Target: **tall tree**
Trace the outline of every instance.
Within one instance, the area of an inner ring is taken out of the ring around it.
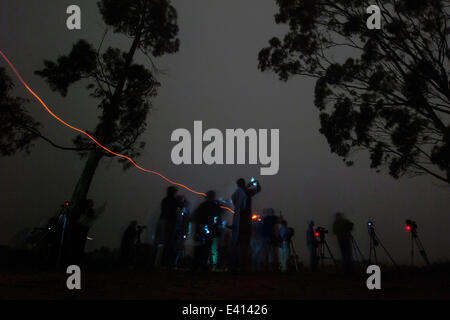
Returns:
[[[66,96],[71,85],[80,81],[85,84],[89,94],[100,103],[96,106],[100,111],[99,122],[93,130],[87,132],[103,145],[114,152],[135,158],[139,155],[145,144],[139,137],[146,129],[146,119],[151,107],[151,98],[155,96],[160,85],[154,76],[152,70],[134,62],[135,55],[139,51],[150,59],[177,52],[179,47],[177,19],[177,12],[168,0],[99,0],[98,7],[106,25],[116,33],[123,34],[132,40],[127,51],[111,47],[102,50],[104,39],[98,49],[83,39],[74,44],[70,53],[60,57],[55,61],[44,60],[45,68],[35,73],[47,81],[52,90]],[[76,151],[81,157],[87,157],[86,163],[73,192],[70,210],[71,223],[75,223],[83,212],[91,182],[101,159],[106,156],[112,156],[83,135],[78,135],[73,141],[73,146],[61,147],[40,133],[38,124],[23,109],[24,100],[9,96],[11,82],[4,72],[0,69],[0,96],[1,100],[0,118],[2,122],[0,133],[0,150],[3,155],[10,155],[22,150],[28,151],[34,139],[43,138],[59,149]],[[125,168],[131,165],[125,159],[119,158]]]
[[[351,152],[363,149],[369,151],[372,168],[388,167],[390,174],[396,178],[405,175],[427,174],[450,184],[450,110],[449,69],[450,53],[447,40],[449,33],[448,22],[449,0],[339,0],[275,0],[280,10],[275,16],[275,23],[288,26],[289,30],[281,39],[277,37],[271,39],[268,46],[259,52],[259,67],[261,71],[270,70],[278,74],[281,80],[286,81],[297,74],[317,78],[315,89],[315,105],[320,111],[321,133],[326,137],[332,152],[340,156],[349,165],[353,164]],[[369,16],[366,10],[371,5],[376,5],[381,9],[382,17],[381,29],[369,30],[366,23]]]

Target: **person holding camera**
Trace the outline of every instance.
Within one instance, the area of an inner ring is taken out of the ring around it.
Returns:
[[[261,187],[260,182],[252,178],[250,182],[246,185],[244,179],[239,179],[237,185],[244,190],[246,198],[246,202],[245,206],[240,214],[239,239],[239,244],[240,264],[241,270],[247,270],[249,266],[250,258],[249,251],[252,232],[252,198],[261,191]]]

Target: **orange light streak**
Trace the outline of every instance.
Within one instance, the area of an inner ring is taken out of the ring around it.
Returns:
[[[27,84],[23,79],[20,74],[4,53],[0,49],[0,54],[5,61],[7,63],[23,85],[35,98],[45,109],[51,116],[64,125],[86,136],[92,140],[96,144],[103,149],[109,153],[122,158],[126,159],[132,163],[136,168],[147,173],[151,173],[157,175],[166,181],[174,185],[178,186],[187,190],[195,194],[200,195],[206,197],[206,194],[192,189],[183,184],[174,181],[166,177],[160,173],[155,171],[146,169],[140,166],[131,158],[127,156],[120,154],[116,153],[99,143],[96,139],[86,132],[66,122],[56,115],[45,103]],[[234,213],[234,210],[224,206],[220,207]]]

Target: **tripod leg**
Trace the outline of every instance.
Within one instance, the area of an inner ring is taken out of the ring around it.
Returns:
[[[373,243],[373,248],[374,256],[375,264],[378,265],[377,255],[376,252],[376,248],[374,244]]]
[[[381,241],[380,241],[378,237],[377,236],[377,240],[378,242],[384,250],[387,255],[391,261],[394,266],[397,267],[398,267],[394,260],[388,251],[384,246]]]
[[[430,263],[425,250],[418,236],[416,236],[415,240],[421,254],[424,260],[429,267]]]
[[[378,262],[376,250],[376,241],[374,231],[370,232],[369,231],[370,239],[370,251],[369,256],[368,265],[371,265],[372,263],[372,253],[373,255],[374,261],[377,266],[378,264]]]
[[[324,268],[324,258],[325,260],[324,251],[324,246],[322,242],[321,243],[320,242],[318,246],[319,252],[318,259],[320,259],[320,263],[322,271]]]
[[[352,237],[351,239],[354,246],[355,252],[355,257],[359,255],[360,259],[361,257],[361,262],[364,263],[365,259],[361,251],[354,238]]]
[[[331,258],[336,266],[337,266],[337,262],[332,254],[330,249],[326,241],[324,241],[324,243]]]
[[[353,239],[351,240],[352,242],[352,252],[353,250],[354,259],[355,261],[359,261],[358,253],[354,244]]]
[[[293,253],[294,260],[295,270],[298,271],[298,267],[297,256],[292,240],[290,241],[291,251],[292,249],[291,257]]]

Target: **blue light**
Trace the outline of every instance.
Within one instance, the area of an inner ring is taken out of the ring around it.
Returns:
[[[207,235],[208,234],[210,233],[210,232],[207,225],[206,227],[205,225],[204,229]]]

